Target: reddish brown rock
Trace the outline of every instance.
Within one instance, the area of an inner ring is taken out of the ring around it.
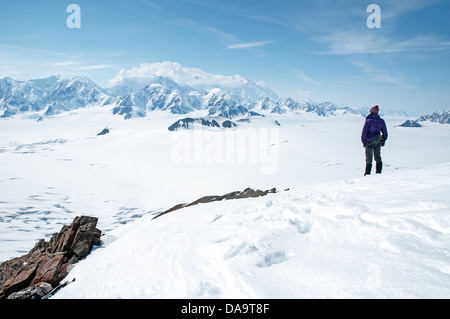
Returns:
[[[0,299],[5,298],[9,295],[22,289],[31,286],[40,282],[46,282],[54,286],[58,285],[60,281],[66,277],[72,265],[88,255],[94,245],[99,245],[100,241],[101,231],[96,228],[98,219],[96,217],[80,216],[75,218],[70,226],[64,225],[60,232],[54,234],[48,242],[42,239],[38,241],[28,254],[5,262],[0,265]]]

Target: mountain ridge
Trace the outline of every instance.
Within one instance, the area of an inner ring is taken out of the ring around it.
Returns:
[[[446,110],[436,111],[436,112],[422,116],[415,121],[417,122],[422,122],[427,121],[436,122],[442,124],[450,124],[450,108]]]
[[[179,115],[185,115],[195,111],[204,111],[210,116],[219,116],[231,119],[242,116],[260,115],[266,113],[283,114],[289,112],[304,112],[313,113],[319,116],[333,116],[337,113],[349,113],[365,116],[366,110],[343,107],[330,102],[317,103],[310,101],[297,101],[292,98],[281,98],[264,83],[257,83],[237,75],[231,77],[212,75],[197,69],[186,69],[176,63],[162,64],[158,67],[171,67],[169,71],[150,70],[156,74],[141,74],[136,72],[129,74],[124,71],[105,89],[86,77],[78,76],[70,79],[55,75],[45,78],[20,81],[7,77],[0,79],[0,118],[7,118],[19,114],[27,113],[41,120],[62,113],[85,107],[96,106],[110,107],[113,114],[122,115],[125,119],[148,116],[152,111],[159,110]],[[193,74],[187,73],[192,70]]]

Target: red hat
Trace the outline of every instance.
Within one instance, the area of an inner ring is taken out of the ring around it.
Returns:
[[[375,106],[370,109],[370,113],[373,113],[378,114],[379,112],[379,106],[377,105]]]

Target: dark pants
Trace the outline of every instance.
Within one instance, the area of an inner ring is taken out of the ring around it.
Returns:
[[[365,152],[366,158],[366,164],[371,165],[372,165],[373,157],[377,163],[382,163],[381,154],[381,146],[380,137],[377,137],[372,140],[366,144]]]
[[[376,137],[368,143],[366,145],[366,164],[372,164],[372,160],[375,156],[375,162],[380,163],[381,163],[381,146],[380,137]]]

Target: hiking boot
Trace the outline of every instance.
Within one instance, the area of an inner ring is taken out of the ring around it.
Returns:
[[[366,164],[366,167],[364,176],[369,175],[371,174],[372,164]]]
[[[383,165],[382,162],[377,162],[376,165],[376,174],[380,174],[382,173],[382,169]]]

